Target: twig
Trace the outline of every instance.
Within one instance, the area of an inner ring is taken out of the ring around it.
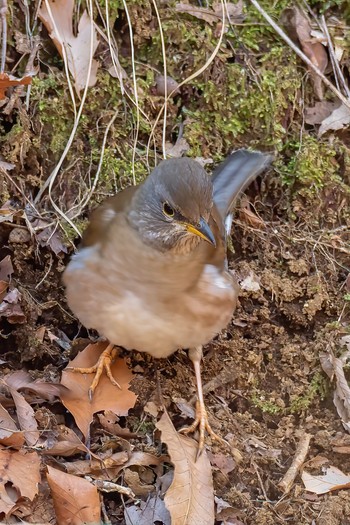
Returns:
[[[349,110],[350,108],[350,100],[343,95],[327,78],[313,62],[303,53],[277,24],[273,20],[260,5],[256,0],[249,0],[259,12],[266,20],[277,33],[289,46],[322,80],[326,85],[341,101]]]
[[[345,94],[350,100],[350,91],[348,87],[343,74],[340,68],[339,63],[334,50],[333,45],[328,29],[325,19],[324,14],[321,17],[321,26],[326,36],[328,45],[329,52],[331,59],[333,67],[336,80],[338,83],[338,78],[341,82]]]
[[[163,62],[164,89],[164,108],[163,127],[162,142],[163,158],[166,159],[166,151],[165,147],[166,137],[167,112],[167,105],[168,101],[167,94],[167,69],[166,54],[164,38],[160,17],[157,5],[155,0],[152,0],[154,8],[156,13],[159,29],[161,42]]]
[[[301,467],[304,462],[309,449],[311,435],[304,432],[299,441],[292,463],[283,478],[278,484],[279,488],[283,490],[284,494],[289,493],[292,487],[294,481]]]
[[[132,73],[134,92],[135,103],[136,109],[136,127],[134,141],[132,156],[132,168],[133,184],[136,185],[135,167],[135,163],[136,151],[138,139],[140,123],[140,112],[138,99],[137,82],[136,78],[135,57],[135,53],[133,39],[133,31],[130,17],[127,5],[125,0],[123,0],[123,4],[128,23],[130,39],[131,51]]]
[[[1,48],[0,69],[0,73],[4,73],[6,61],[7,37],[7,21],[6,17],[7,13],[7,0],[2,0],[0,10],[1,25],[0,29],[1,43]]]

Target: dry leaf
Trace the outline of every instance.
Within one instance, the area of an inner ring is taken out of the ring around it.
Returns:
[[[189,144],[188,143],[185,138],[182,137],[177,139],[176,143],[174,145],[171,143],[167,142],[165,145],[165,149],[167,157],[178,158],[183,156],[190,148]]]
[[[242,281],[240,283],[240,287],[244,290],[254,292],[260,290],[260,281],[258,277],[253,273],[255,272],[250,271],[249,275]]]
[[[32,447],[36,445],[39,439],[40,435],[38,429],[37,423],[34,415],[34,411],[27,401],[26,401],[22,395],[14,389],[10,388],[10,392],[13,399],[15,403],[17,416],[20,427],[24,434],[25,440],[28,446]]]
[[[19,448],[23,445],[25,440],[23,433],[19,431],[14,421],[6,409],[0,404],[0,444],[4,446],[9,446],[15,448]]]
[[[84,445],[80,439],[72,429],[70,429],[64,425],[59,425],[57,429],[58,430],[57,441],[49,448],[42,450],[42,454],[54,455],[58,455],[66,457],[77,454],[77,453],[84,452],[90,455],[92,455],[88,448]]]
[[[196,461],[198,446],[196,441],[178,433],[175,429],[167,413],[164,413],[156,426],[161,432],[161,440],[167,445],[171,461],[174,465],[174,476],[173,481],[165,496],[165,504],[170,513],[172,521],[172,525],[211,525],[215,522],[214,503],[214,496],[211,467],[205,450]]]
[[[63,385],[38,381],[33,381],[29,373],[23,370],[19,370],[15,372],[6,376],[5,376],[4,380],[8,387],[19,391],[24,390],[32,392],[50,401],[54,401],[54,397],[60,397],[61,393],[67,390]]]
[[[13,76],[6,73],[0,73],[0,100],[4,100],[6,98],[6,94],[5,93],[8,88],[12,86],[27,85],[31,84],[32,80],[32,76],[27,74],[27,75],[21,78],[17,78]]]
[[[338,130],[342,129],[347,126],[350,122],[350,109],[343,104],[335,109],[328,117],[323,120],[318,132],[318,137],[322,136],[325,133],[330,130]]]
[[[21,295],[18,289],[14,288],[7,293],[3,299],[0,305],[0,317],[6,317],[7,321],[11,324],[22,324],[26,322],[26,318],[19,303],[21,299]]]
[[[326,469],[326,473],[324,475],[316,476],[312,475],[304,470],[301,477],[307,491],[312,492],[318,494],[324,494],[333,491],[343,489],[350,488],[350,476],[346,475],[336,467],[332,466]]]
[[[50,487],[56,513],[57,525],[68,525],[100,524],[100,502],[98,492],[95,486],[90,483],[86,480],[73,475],[62,472],[54,468],[48,467],[47,479]]]
[[[208,453],[209,458],[212,465],[214,466],[219,470],[225,475],[226,475],[235,469],[236,464],[232,456],[227,456],[221,453],[214,454],[210,453]]]
[[[152,524],[160,522],[164,525],[171,525],[170,515],[165,506],[164,501],[157,496],[152,497],[147,499],[147,503],[141,500],[138,506],[134,505],[125,507],[124,516],[126,525],[141,525]],[[174,522],[172,525],[176,525]],[[203,525],[198,523],[197,525]]]
[[[82,374],[73,372],[65,369],[62,374],[61,384],[67,387],[68,391],[61,394],[61,399],[66,408],[72,413],[77,425],[86,437],[93,418],[93,414],[97,412],[109,410],[120,416],[124,416],[128,414],[128,410],[134,406],[136,401],[136,395],[128,389],[132,376],[131,372],[123,359],[117,359],[111,366],[112,373],[120,385],[121,389],[113,385],[103,372],[91,402],[88,394],[93,378],[93,374]],[[68,367],[82,367],[84,368],[92,366],[96,363],[101,353],[106,348],[106,343],[101,342],[89,345],[81,352],[77,356],[74,360],[68,363]]]
[[[179,3],[175,6],[177,12],[184,13],[197,18],[205,21],[211,25],[218,22],[222,20],[222,3],[213,3],[213,9],[209,8],[204,8],[184,3]],[[227,13],[231,23],[237,22],[241,22],[243,19],[243,2],[240,0],[236,4],[230,3],[226,3],[225,8],[225,17]]]
[[[10,255],[5,256],[0,262],[0,280],[3,281],[9,282],[11,278],[11,276],[14,271]]]
[[[137,433],[132,432],[127,428],[123,428],[116,422],[120,419],[112,412],[106,410],[104,414],[98,414],[98,418],[100,423],[102,427],[113,435],[123,437],[126,439],[130,439],[138,437]]]
[[[42,2],[41,6],[38,12],[39,17],[46,27],[59,53],[63,58],[63,46],[66,53],[68,64],[68,68],[74,80],[75,89],[78,94],[85,87],[88,75],[90,56],[90,46],[91,38],[93,38],[93,45],[92,54],[93,56],[98,46],[98,42],[94,25],[91,35],[91,27],[90,18],[86,11],[83,12],[78,25],[78,32],[76,37],[73,33],[73,20],[74,0],[48,0],[51,13],[47,10],[46,2]],[[98,65],[97,61],[93,59],[92,62],[89,82],[89,86],[95,85]]]
[[[305,123],[312,125],[321,124],[326,118],[330,116],[333,111],[337,108],[339,108],[339,102],[333,102],[324,100],[316,102],[314,106],[305,108]]]
[[[32,501],[38,492],[38,485],[40,481],[40,460],[36,452],[12,451],[0,448],[0,513],[9,514],[19,499],[25,497]],[[16,490],[12,492],[7,491],[8,487],[14,487]]]
[[[298,41],[302,49],[305,54],[319,70],[323,73],[328,65],[328,56],[325,47],[319,41],[312,38],[311,33],[311,26],[307,16],[299,7],[295,6],[294,7],[285,9],[283,16],[283,20],[286,25],[288,30],[292,33],[291,37]],[[312,70],[309,71],[313,81],[315,93],[321,101],[323,97],[323,90],[322,81],[318,75]]]
[[[178,92],[178,88],[179,84],[172,77],[168,76],[165,79],[164,75],[158,75],[156,78],[156,89],[157,95],[161,96],[165,96],[165,87],[167,88],[166,93],[167,91],[167,97],[172,92],[174,97]]]
[[[330,378],[332,380],[335,376],[336,386],[333,397],[333,401],[345,429],[350,433],[350,388],[346,379],[343,368],[344,364],[342,358],[337,358],[331,353],[320,353],[320,362],[323,369]],[[345,355],[349,356],[350,349],[348,350]]]

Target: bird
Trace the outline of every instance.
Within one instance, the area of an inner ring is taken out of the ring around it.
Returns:
[[[156,358],[166,358],[180,349],[187,349],[194,368],[197,390],[196,416],[193,424],[183,430],[186,434],[198,431],[198,453],[202,452],[207,434],[216,439],[220,439],[211,428],[204,399],[201,376],[202,348],[227,326],[235,310],[239,291],[238,283],[228,267],[227,240],[231,230],[234,208],[237,198],[257,176],[267,169],[274,158],[269,154],[240,148],[230,154],[214,171],[211,177],[196,160],[186,157],[164,159],[140,185],[128,187],[105,201],[93,212],[79,249],[72,257],[65,270],[63,278],[69,307],[84,326],[98,331],[109,343],[96,365],[88,369],[73,369],[77,372],[96,374],[90,390],[92,396],[104,368],[111,382],[118,386],[110,368],[118,347],[147,353]]]

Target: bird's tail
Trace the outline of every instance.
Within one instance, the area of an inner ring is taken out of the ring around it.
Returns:
[[[229,218],[236,200],[252,181],[269,166],[273,159],[272,155],[259,152],[240,149],[231,154],[228,158],[216,168],[213,173],[213,192],[214,202],[222,218],[225,222]]]

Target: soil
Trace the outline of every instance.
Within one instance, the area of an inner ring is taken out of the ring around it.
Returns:
[[[289,494],[283,495],[279,483],[290,466],[299,442],[305,432],[312,435],[306,460],[313,460],[306,469],[317,475],[321,472],[316,459],[322,457],[322,466],[332,465],[350,474],[350,436],[345,430],[333,402],[334,385],[323,371],[320,362],[320,353],[331,350],[340,355],[340,337],[347,332],[349,324],[349,302],[344,301],[349,270],[349,251],[344,248],[349,239],[347,218],[340,214],[331,221],[326,214],[332,208],[336,216],[344,185],[333,182],[333,199],[323,200],[322,190],[316,194],[320,206],[315,207],[315,200],[298,191],[303,185],[288,186],[284,184],[277,170],[271,170],[248,191],[249,209],[256,222],[253,226],[245,214],[246,204],[238,207],[232,233],[232,246],[229,252],[230,269],[243,286],[235,315],[230,325],[205,348],[202,370],[206,401],[212,429],[230,445],[207,441],[212,463],[215,495],[232,506],[230,520],[218,519],[217,524],[254,525],[350,525],[350,490],[342,490],[320,496],[307,492],[298,474]],[[20,319],[14,313],[0,320],[1,353],[0,378],[17,369],[27,369],[34,378],[56,383],[69,359],[90,339],[97,337],[79,324],[67,307],[61,276],[73,250],[71,237],[60,234],[56,251],[48,242],[29,234],[23,215],[0,222],[0,261],[9,256],[12,264],[11,287],[19,290]],[[176,429],[192,422],[186,413],[195,393],[194,375],[186,350],[180,350],[168,359],[155,362],[147,355],[121,351],[135,375],[131,388],[138,396],[137,404],[127,417],[120,418],[118,425],[138,434],[129,440],[135,450],[163,453],[154,419],[144,408],[147,402],[158,399],[159,389]],[[34,146],[20,171],[2,180],[2,204],[7,202],[21,210],[38,190],[37,166],[43,163],[47,177],[49,163],[40,158]],[[70,414],[57,402],[32,404],[41,428],[52,429],[60,422],[78,431]],[[105,512],[112,524],[125,524],[121,495],[104,494]],[[10,131],[25,110],[19,101],[11,117],[3,117],[3,139],[8,141],[3,160],[13,161]],[[72,188],[60,181],[67,203],[71,192],[75,198],[80,179],[79,164]],[[102,441],[103,432],[96,417],[90,436],[92,448]],[[39,209],[52,211],[50,200],[45,197]],[[245,134],[237,145],[250,146],[249,136]],[[109,192],[103,186],[95,201],[99,201]],[[37,335],[41,326],[46,328],[44,339],[39,341]],[[346,169],[340,175],[346,183],[348,177]],[[228,457],[234,467],[227,473]],[[147,39],[139,27],[138,38]],[[79,144],[81,156],[87,144]],[[77,454],[70,461],[78,460],[83,454]],[[349,139],[343,135],[344,148]],[[83,212],[81,218],[85,220],[89,213]]]

